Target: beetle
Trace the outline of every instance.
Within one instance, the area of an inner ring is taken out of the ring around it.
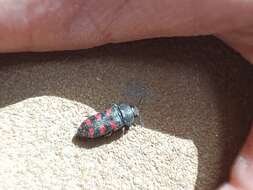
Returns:
[[[92,139],[103,136],[109,136],[114,132],[116,131],[124,128],[129,129],[134,122],[135,118],[139,116],[139,112],[138,107],[123,103],[121,104],[114,104],[103,112],[100,112],[87,118],[80,126],[77,131],[77,136],[79,137]]]

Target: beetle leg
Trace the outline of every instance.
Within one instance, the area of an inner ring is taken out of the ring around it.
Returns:
[[[109,137],[111,136],[113,132],[112,131],[110,132],[104,136]]]
[[[124,135],[128,132],[129,128],[129,126],[124,126],[122,129]]]

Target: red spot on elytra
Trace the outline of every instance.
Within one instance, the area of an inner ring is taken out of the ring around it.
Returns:
[[[114,121],[110,121],[110,125],[113,130],[116,130],[117,128],[117,126],[115,122]]]
[[[101,113],[99,113],[95,115],[95,117],[97,121],[101,120],[102,116],[101,117]]]
[[[101,125],[103,126],[100,126],[99,131],[100,131],[100,135],[104,135],[106,131],[106,129],[105,125]]]
[[[89,137],[91,137],[91,139],[94,135],[94,128],[89,128]]]
[[[88,120],[85,120],[85,124],[88,126],[91,126],[92,124],[91,120],[90,119],[86,119]]]
[[[106,116],[109,117],[111,115],[112,109],[113,108],[110,108],[106,110]]]

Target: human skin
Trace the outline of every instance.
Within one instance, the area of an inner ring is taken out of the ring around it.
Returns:
[[[136,1],[132,0],[104,0],[104,1],[92,0],[0,0],[0,52],[14,52],[29,51],[35,52],[89,48],[108,43],[114,43],[156,37],[191,36],[206,35],[212,34],[216,36],[232,47],[248,60],[253,63],[253,0],[169,0],[140,0]],[[249,190],[253,183],[253,164],[253,132],[251,132],[247,141],[232,170],[230,182],[220,189],[222,190],[231,189]]]
[[[252,190],[253,188],[253,139],[253,125],[252,123],[251,131],[247,139],[245,144],[236,160],[234,165],[232,168],[231,173],[230,180],[229,182],[224,184],[219,190]]]

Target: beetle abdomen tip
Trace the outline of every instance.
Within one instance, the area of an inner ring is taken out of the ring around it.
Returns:
[[[77,131],[76,136],[79,137],[85,137],[85,132],[83,128],[81,127],[83,126],[80,126]]]

